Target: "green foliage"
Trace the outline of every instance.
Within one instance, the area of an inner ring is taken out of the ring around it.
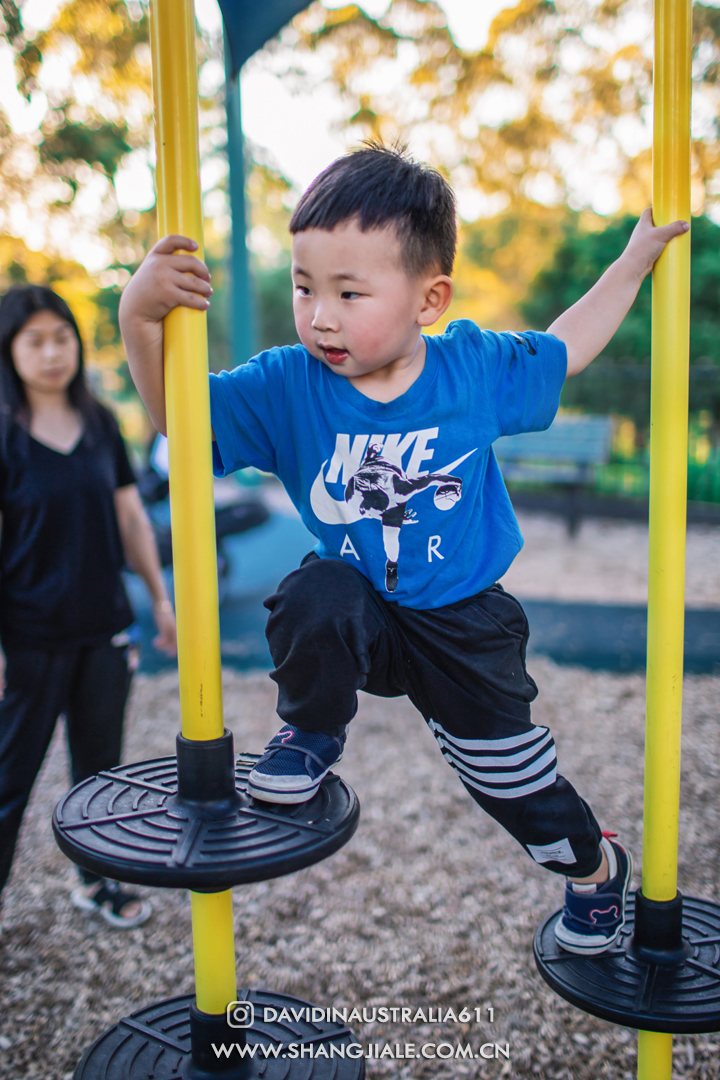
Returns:
[[[0,15],[2,19],[2,35],[12,46],[15,52],[15,64],[18,76],[18,88],[25,98],[29,100],[34,74],[41,61],[41,53],[36,41],[26,39],[20,10],[15,0],[0,0]]]
[[[67,162],[82,162],[92,165],[100,165],[107,176],[112,177],[116,172],[122,159],[132,148],[127,140],[128,132],[127,126],[99,121],[89,124],[76,123],[65,119],[51,131],[47,133],[39,148],[40,161],[44,165],[54,162],[60,164]],[[74,183],[72,178],[68,176],[68,182]]]
[[[213,372],[235,367],[231,351],[230,334],[230,302],[228,265],[223,251],[209,250],[204,256],[212,277],[213,294],[207,318],[209,366]]]
[[[561,401],[564,406],[602,414],[613,413],[631,417],[641,431],[648,428],[650,413],[650,373],[652,284],[649,276],[643,284],[633,307],[602,355],[588,368],[565,384]],[[602,231],[588,231],[579,215],[568,214],[562,225],[562,236],[548,265],[530,282],[526,296],[518,305],[525,325],[544,330],[564,311],[588,291],[606,269],[624,250],[636,221],[634,217],[620,217]],[[718,313],[720,309],[720,228],[706,217],[692,218],[691,247],[690,374],[690,412],[705,410],[720,422],[720,349],[718,345]]]
[[[544,330],[564,311],[571,306],[589,290],[612,262],[622,254],[636,222],[635,217],[622,217],[601,232],[589,232],[583,227],[578,215],[569,213],[564,228],[564,235],[558,244],[549,265],[537,274],[519,308],[527,325]],[[645,362],[650,353],[650,318],[651,286],[649,277],[643,284],[635,304],[603,354],[603,361]]]
[[[251,270],[255,296],[256,330],[256,347],[258,352],[277,346],[293,344],[298,341],[293,317],[290,269],[289,262],[277,267],[267,267],[255,260]],[[227,262],[220,257],[208,257],[207,261],[211,272],[214,292],[208,315],[208,330],[210,366],[213,371],[230,369],[250,358],[233,356],[230,335],[231,330],[230,307],[232,300],[229,287],[230,281]]]
[[[289,262],[275,268],[258,268],[255,276],[257,311],[257,333],[259,350],[296,343],[298,339],[295,327],[292,305],[292,290]]]
[[[18,7],[14,0],[1,0],[0,5],[0,10],[5,26],[5,32],[10,40],[16,40],[23,31],[22,21]]]
[[[461,223],[458,256],[454,274],[456,295],[445,319],[469,318],[486,328],[497,330],[518,330],[523,328],[519,306],[536,276],[547,264],[558,243],[564,238],[567,212],[563,207],[547,207],[529,201],[521,208],[513,208],[491,218],[481,218],[471,224]]]
[[[441,4],[430,0],[392,0],[382,15],[374,19],[357,3],[322,11],[315,4],[293,22],[300,46],[324,54],[332,80],[346,102],[346,123],[364,135],[411,142],[416,131],[438,164],[458,173],[459,180],[514,210],[530,202],[585,205],[594,187],[577,178],[598,169],[598,148],[607,159],[610,147],[615,162],[614,175],[624,209],[639,213],[651,200],[651,154],[643,140],[625,138],[628,129],[647,125],[652,103],[652,62],[646,39],[650,32],[650,9],[644,0],[521,0],[502,9],[492,21],[485,47],[474,52],[461,49],[453,39]],[[693,181],[708,203],[717,198],[713,180],[720,166],[720,128],[717,87],[720,68],[720,18],[717,7],[694,4],[692,63],[695,100],[704,117],[693,143]],[[405,88],[388,89],[385,77],[373,78],[376,67],[397,59],[404,64],[413,57]]]
[[[720,366],[720,349],[718,345],[718,318],[720,311],[720,228],[705,218],[693,218],[691,241],[692,250],[691,305],[691,322],[690,337],[691,363],[703,357],[703,362]]]
[[[605,270],[624,250],[636,221],[634,217],[622,217],[601,232],[589,232],[583,228],[578,215],[569,215],[564,228],[564,234],[549,265],[536,276],[519,308],[528,325],[544,329],[591,288]],[[691,264],[692,268],[690,350],[691,363],[720,365],[720,350],[718,346],[718,313],[720,309],[720,227],[705,217],[695,217],[692,222],[691,245]],[[651,353],[651,279],[647,277],[632,309],[602,355],[601,363],[646,364]]]
[[[589,413],[621,415],[632,419],[641,434],[649,429],[650,411],[651,370],[649,364],[614,364],[597,361],[564,384],[561,401],[562,406]],[[703,365],[690,366],[689,405],[690,413],[706,412],[714,419],[713,437],[717,437],[720,420],[720,366]]]

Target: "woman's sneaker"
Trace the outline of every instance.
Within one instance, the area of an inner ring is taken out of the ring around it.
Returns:
[[[609,867],[609,877],[606,882],[596,885],[578,885],[567,881],[563,914],[554,927],[556,940],[563,949],[572,953],[591,956],[603,954],[615,943],[624,924],[626,899],[632,876],[632,857],[619,843],[612,841],[609,837],[617,834],[604,834],[601,845],[607,856]]]
[[[71,902],[74,906],[88,913],[97,913],[110,925],[117,929],[130,929],[141,925],[149,919],[153,910],[151,903],[134,892],[126,889],[118,882],[104,878],[91,885],[80,886],[71,892]]]
[[[251,796],[264,801],[283,804],[300,803],[310,800],[316,793],[329,770],[341,759],[346,738],[345,728],[339,738],[319,732],[307,732],[288,724],[284,726],[266,746],[265,751],[249,774],[247,791]]]

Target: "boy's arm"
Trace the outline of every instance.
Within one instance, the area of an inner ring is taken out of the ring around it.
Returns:
[[[642,215],[623,254],[608,269],[594,286],[577,302],[554,321],[547,331],[566,343],[568,357],[567,376],[578,374],[602,351],[614,335],[633,303],[642,282],[669,241],[689,230],[689,223],[679,220],[667,226],[657,227],[653,226],[651,209],[646,209]]]
[[[198,243],[186,237],[171,235],[158,242],[148,254],[124,290],[119,311],[119,323],[133,380],[155,426],[161,433],[166,434],[166,423],[163,357],[163,318],[178,305],[204,311],[209,307],[209,297],[212,293],[209,271],[204,263],[193,255],[183,253],[197,251]]]

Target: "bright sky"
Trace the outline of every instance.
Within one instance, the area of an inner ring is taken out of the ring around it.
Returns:
[[[247,63],[242,76],[243,125],[247,138],[301,190],[328,164],[346,149],[347,143],[339,125],[344,109],[335,90],[323,79],[323,70],[317,70],[316,90],[292,88],[273,71],[272,61],[260,54]],[[459,46],[474,50],[484,45],[492,17],[515,0],[439,0],[446,11],[452,33]],[[0,104],[16,132],[29,134],[37,129],[46,108],[45,94],[35,93],[29,103],[17,91],[9,47],[0,48]],[[154,204],[152,177],[145,151],[136,151],[126,159],[116,177],[117,197],[122,209],[146,209]],[[69,252],[95,273],[108,264],[108,249],[81,229],[63,240]],[[22,13],[25,29],[31,33],[47,27],[65,0],[23,0]],[[43,247],[45,234],[42,220],[23,204],[15,207],[15,216],[23,219],[7,223],[33,247]],[[221,14],[216,0],[195,0],[198,20],[207,31],[218,33],[221,29]],[[57,79],[67,79],[67,60],[56,59],[44,66],[44,81],[54,79],[53,62],[58,66]],[[81,197],[88,204],[78,208],[88,221],[94,219],[100,207],[90,191]],[[364,8],[375,17],[385,12],[389,0],[364,0]],[[402,81],[404,74],[401,64],[389,66],[388,79]],[[323,0],[328,7],[341,6],[347,0]]]
[[[246,136],[256,145],[264,148],[286,176],[302,190],[327,165],[347,148],[346,140],[335,127],[343,114],[342,106],[333,88],[325,83],[313,92],[292,92],[268,67],[261,56],[250,60],[243,71],[241,88],[243,125]],[[511,0],[440,0],[456,42],[463,48],[476,49],[484,45],[492,18],[504,7],[511,6]],[[196,0],[196,9],[200,23],[210,31],[221,28],[221,16],[216,0]],[[379,16],[387,9],[387,0],[364,0],[363,7],[371,16]],[[326,7],[341,7],[347,0],[324,0]]]
[[[490,24],[496,13],[504,7],[513,6],[506,0],[440,0],[441,7],[446,11],[450,27],[457,43],[461,48],[474,49],[480,48],[485,42]],[[220,13],[216,0],[196,0],[196,10],[198,18],[202,25],[209,30],[218,30],[221,25]],[[382,14],[388,6],[387,0],[365,0],[362,6],[371,16],[376,17]],[[43,4],[58,5],[59,0],[26,0],[27,5],[39,6]],[[344,6],[347,0],[325,0],[325,7],[332,8]]]
[[[248,62],[242,78],[243,127],[247,136],[254,144],[265,149],[284,174],[302,189],[328,164],[346,148],[345,138],[334,128],[342,114],[342,107],[332,87],[325,84],[314,92],[292,92],[259,58]],[[515,0],[440,0],[456,42],[463,48],[478,49],[485,43],[490,24],[495,14]],[[9,113],[15,130],[32,130],[37,122],[35,114],[42,111],[43,103],[38,100],[34,107],[25,103],[14,91],[13,70],[0,56],[0,102]],[[25,0],[22,9],[24,24],[29,30],[45,28],[64,0]],[[219,32],[222,24],[217,0],[195,0],[197,16],[202,26],[212,32]],[[122,187],[129,192],[135,183],[126,173],[136,171],[138,190],[137,203],[143,203],[141,193],[147,195],[147,179],[142,180],[140,174],[144,167],[138,161],[136,169],[125,170]],[[365,0],[364,7],[373,17],[382,14],[387,7],[387,0]],[[324,0],[327,7],[341,7],[347,0]]]
[[[302,191],[323,168],[346,149],[348,136],[341,129],[344,108],[337,93],[324,76],[321,58],[317,57],[315,88],[301,88],[282,75],[292,63],[292,53],[281,51],[274,55],[260,53],[246,64],[242,78],[243,125],[247,138]],[[516,0],[438,0],[446,12],[451,31],[459,46],[473,50],[484,46],[490,24],[496,14]],[[28,103],[17,93],[9,49],[0,47],[0,103],[17,133],[29,133],[36,130],[46,107],[43,93],[36,93]],[[155,201],[146,151],[136,151],[126,159],[116,178],[117,197],[122,209],[148,209]],[[67,243],[73,255],[94,272],[107,265],[108,250],[93,237],[79,234],[68,236]],[[46,27],[64,0],[23,0],[22,13],[26,28],[31,31]],[[612,213],[617,207],[617,194],[612,177],[598,174],[593,178],[593,207],[600,213]],[[17,208],[24,220],[9,224],[33,246],[42,246],[42,221],[23,203]],[[469,220],[492,210],[475,190],[457,188],[460,214]],[[195,0],[198,19],[207,31],[218,33],[222,26],[217,0]],[[404,83],[405,73],[402,61],[386,64],[382,76],[388,83],[382,90]],[[44,81],[67,76],[68,58],[50,59],[43,67]],[[367,11],[374,16],[383,14],[390,0],[360,0]],[[79,208],[87,221],[96,220],[97,194],[87,193],[88,205]],[[327,7],[340,6],[347,0],[322,0]],[[205,190],[217,180],[203,174]],[[51,69],[53,63],[59,65],[57,74]],[[223,78],[218,64],[217,77]]]

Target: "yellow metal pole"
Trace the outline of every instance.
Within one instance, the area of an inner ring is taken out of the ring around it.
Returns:
[[[197,1006],[204,1013],[219,1014],[224,1013],[229,1002],[234,1001],[237,996],[232,900],[232,892],[228,890],[220,893],[207,894],[191,893],[193,932],[193,943]]]
[[[166,318],[164,328],[165,377],[169,449],[175,595],[178,627],[178,656],[183,737],[193,740],[210,740],[223,736],[216,554],[213,499],[206,315],[180,306]],[[197,241],[202,258],[202,212],[199,176],[197,71],[193,0],[152,0],[151,30],[158,166],[158,222],[160,234],[181,234]],[[197,1006],[202,1012],[220,1014],[236,996],[231,892],[216,894],[192,894]]]
[[[223,733],[216,559],[209,408],[206,315],[180,306],[165,319],[165,369],[170,466],[175,599],[178,617],[178,644],[183,735],[189,739],[218,739]],[[194,14],[191,0],[154,0],[153,13],[159,73],[155,82],[159,169],[162,187],[159,191],[159,223],[165,233],[179,233],[197,240],[202,258],[202,217],[199,178],[196,63],[194,40]]]
[[[683,658],[687,464],[690,265],[690,235],[675,238],[658,260],[653,275],[649,588],[648,595],[648,647],[643,864],[642,891],[644,896],[655,901],[671,901],[677,894],[677,865]],[[657,226],[690,216],[691,0],[655,0],[655,26],[653,182],[653,216]],[[639,1039],[638,1074],[641,1080],[664,1080],[672,1075],[672,1039],[669,1035],[642,1032]]]
[[[644,1032],[640,1031],[638,1035],[638,1080],[672,1080],[672,1058],[673,1036],[669,1034]]]
[[[658,261],[653,276],[653,301],[648,629],[647,706],[643,871],[643,893],[652,900],[672,900],[677,893],[677,862],[681,711],[682,697],[687,470],[690,237],[689,233],[672,241]],[[656,0],[656,22],[654,176],[653,213],[657,225],[690,216],[690,0]]]

